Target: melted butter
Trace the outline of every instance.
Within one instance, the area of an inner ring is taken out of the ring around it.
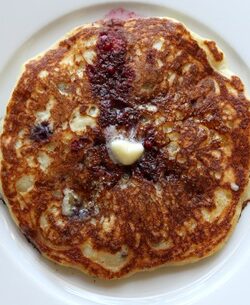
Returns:
[[[115,160],[124,165],[130,165],[137,161],[142,155],[144,151],[144,148],[142,144],[143,143],[135,142],[125,139],[115,139],[110,142],[110,148],[111,152],[114,157]]]

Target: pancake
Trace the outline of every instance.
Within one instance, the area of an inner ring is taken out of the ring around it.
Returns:
[[[223,53],[214,42],[200,37],[188,30],[181,22],[168,18],[137,18],[126,20],[106,20],[76,28],[47,51],[27,62],[8,104],[1,136],[1,184],[3,197],[15,222],[27,239],[47,258],[62,265],[72,267],[91,275],[106,279],[121,278],[142,270],[151,270],[160,266],[185,264],[195,262],[215,253],[226,243],[238,220],[249,191],[250,143],[250,125],[249,104],[241,80],[226,69]]]

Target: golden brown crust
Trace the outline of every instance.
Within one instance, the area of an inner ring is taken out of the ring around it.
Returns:
[[[215,61],[218,62],[222,61],[223,59],[223,53],[220,51],[218,49],[215,42],[213,41],[211,41],[205,40],[204,43],[208,48],[212,54]]]
[[[212,69],[204,51],[181,24],[165,19],[151,18],[125,21],[107,21],[94,26],[80,28],[40,58],[29,62],[15,89],[8,106],[1,142],[3,158],[1,165],[1,179],[3,191],[9,207],[23,233],[47,257],[61,264],[71,266],[103,278],[119,278],[138,271],[168,264],[177,264],[199,260],[213,253],[223,245],[236,223],[242,207],[242,195],[248,182],[250,148],[249,143],[249,102],[245,97],[242,83],[238,77],[227,78]],[[145,149],[144,157],[133,165],[126,168],[111,161],[106,147],[107,135],[111,130],[128,136],[132,129],[134,136],[143,142]],[[74,204],[74,211],[69,215],[62,214],[62,206],[68,189]],[[223,61],[223,55],[212,41],[203,41],[217,62]],[[82,118],[88,116],[88,125],[82,130],[72,125],[77,111]],[[24,176],[29,176],[30,188],[26,188],[21,182]],[[92,105],[100,112],[96,117],[88,112]],[[45,120],[41,120],[41,114],[48,107]],[[43,161],[47,156],[51,163],[46,167]],[[72,197],[71,189],[77,197]]]

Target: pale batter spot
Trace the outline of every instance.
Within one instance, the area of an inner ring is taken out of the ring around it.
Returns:
[[[108,269],[114,271],[112,272],[118,271],[126,264],[129,258],[126,254],[126,256],[122,255],[123,251],[118,251],[117,253],[113,254],[103,251],[98,251],[94,249],[90,243],[85,243],[82,248],[83,255],[104,267]]]
[[[220,180],[222,176],[223,175],[219,172],[215,172],[214,175],[215,179]]]
[[[38,153],[38,157],[37,158],[40,165],[40,168],[43,170],[41,171],[46,171],[48,167],[49,167],[51,162],[51,158],[49,157],[47,153],[41,151],[41,152]]]
[[[167,79],[168,79],[169,85],[170,86],[172,86],[176,78],[176,73],[174,72],[169,72]]]
[[[63,59],[60,63],[60,64],[65,65],[74,66],[74,53],[69,52]]]
[[[42,214],[40,218],[40,227],[44,230],[48,228],[49,226],[48,220],[46,216],[47,215]]]
[[[20,149],[22,146],[23,145],[23,141],[20,139],[18,139],[15,144],[15,146],[16,150]]]
[[[73,208],[76,203],[77,202],[79,201],[79,197],[73,190],[66,188],[63,192],[64,195],[62,205],[62,214],[66,216],[70,216],[73,215]]]
[[[76,90],[76,94],[79,96],[83,95],[82,94],[81,88],[79,87],[77,87]]]
[[[62,123],[62,129],[65,130],[68,128],[68,121],[66,121]]]
[[[222,154],[221,155],[221,151],[217,150],[212,150],[214,151],[211,151],[212,156],[216,158],[216,159],[220,159]]]
[[[172,132],[168,134],[168,138],[172,141],[177,142],[180,136],[181,135],[177,132]]]
[[[162,50],[162,49],[164,42],[164,38],[161,37],[160,39],[155,42],[154,41],[153,48],[156,49],[158,51]]]
[[[188,63],[184,65],[182,69],[182,72],[183,74],[189,71],[192,66],[192,64],[190,63]]]
[[[98,117],[100,112],[98,107],[95,105],[91,105],[88,107],[87,114],[88,115],[95,118]]]
[[[36,112],[36,118],[37,122],[39,122],[48,121],[51,115],[51,110],[52,110],[54,106],[56,101],[54,97],[52,95],[49,100],[46,106],[46,109],[43,111]]]
[[[114,228],[115,220],[116,219],[115,215],[112,214],[109,218],[104,218],[103,223],[102,221],[102,226],[104,230],[104,231],[108,233],[109,232]]]
[[[157,117],[157,119],[155,121],[155,125],[159,125],[165,122],[166,120],[167,119],[163,116],[161,116]]]
[[[17,192],[23,193],[31,191],[32,187],[33,189],[34,181],[34,177],[31,175],[24,175],[18,180],[17,180],[16,184],[16,188]]]
[[[155,250],[166,250],[172,247],[173,246],[173,242],[170,237],[169,239],[164,241],[164,240],[158,243],[150,244],[150,247]]]
[[[34,161],[34,157],[32,156],[28,156],[26,160],[27,160],[28,166],[31,167],[31,168],[36,166],[36,162]]]
[[[215,220],[223,211],[230,203],[232,199],[232,195],[231,192],[226,189],[224,189],[220,187],[219,187],[215,190],[214,194],[214,198],[216,206],[216,208],[211,211],[204,209],[202,211],[203,216],[207,222],[208,221],[211,222]]]
[[[157,63],[159,68],[163,67],[164,64],[163,64],[162,60],[158,59],[157,58]]]
[[[97,37],[93,36],[90,38],[88,38],[90,39],[84,42],[85,47],[91,47],[95,46],[97,41]]]
[[[80,133],[85,131],[88,126],[91,127],[91,128],[96,126],[96,120],[93,118],[87,115],[81,115],[79,111],[79,108],[76,108],[72,114],[71,119],[69,123],[70,127],[73,132]]]
[[[59,91],[61,95],[68,96],[70,94],[69,89],[69,85],[65,83],[59,83],[57,87],[58,87],[58,91]]]
[[[78,68],[76,72],[77,76],[81,79],[83,78],[84,74],[84,69],[82,68]]]
[[[96,56],[96,53],[95,52],[91,50],[88,50],[84,52],[83,55],[84,58],[88,64],[93,64],[94,60]]]
[[[215,94],[218,95],[220,94],[220,87],[217,81],[215,80],[213,80],[214,84]]]
[[[179,152],[180,148],[177,142],[170,142],[167,147],[168,155],[169,153],[169,158],[170,160],[174,160],[175,159],[178,152]]]
[[[232,190],[236,192],[239,191],[239,186],[235,183],[231,183],[230,185]]]
[[[135,52],[137,56],[141,56],[142,54],[141,50],[138,48],[137,48]]]
[[[41,79],[46,78],[49,74],[50,73],[46,70],[41,70],[43,71],[40,71],[39,75],[38,75]]]
[[[173,130],[173,125],[169,123],[167,123],[167,124],[163,126],[163,131],[168,134],[172,132]]]
[[[147,104],[143,105],[139,105],[138,108],[140,110],[146,110],[150,112],[157,112],[158,109],[157,106],[150,104]]]

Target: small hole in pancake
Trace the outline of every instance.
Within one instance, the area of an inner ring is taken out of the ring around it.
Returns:
[[[150,118],[144,115],[143,115],[140,120],[143,125],[149,123],[150,123]]]
[[[161,36],[161,38],[154,42],[153,46],[152,47],[158,51],[162,50],[163,44],[164,44],[164,40]]]
[[[146,82],[148,83],[144,83],[141,88],[143,92],[144,91],[149,91],[153,90],[154,86],[155,85],[150,83]]]
[[[59,91],[62,95],[67,95],[69,94],[69,90],[70,88],[68,84],[64,83],[59,83],[57,86],[57,87]]]
[[[196,104],[197,102],[197,99],[192,99],[190,102],[190,104],[193,108]]]
[[[87,111],[87,114],[92,117],[97,117],[99,114],[99,110],[97,106],[93,105],[91,105]]]

